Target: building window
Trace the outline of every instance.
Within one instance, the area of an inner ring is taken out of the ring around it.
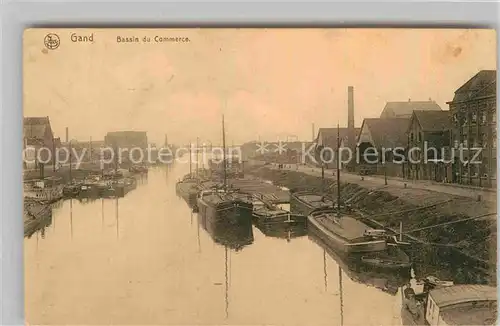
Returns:
[[[496,135],[496,133],[493,133],[492,138],[492,148],[495,149],[496,149],[497,140]]]
[[[474,111],[474,113],[472,113],[472,123],[476,123],[477,119],[477,115]]]
[[[418,135],[418,141],[421,142],[422,140],[422,132],[419,132]]]
[[[468,147],[467,144],[468,144],[467,139],[464,139],[462,143],[463,145],[463,147],[467,148]]]
[[[410,141],[413,142],[414,138],[414,137],[413,133],[410,133]]]

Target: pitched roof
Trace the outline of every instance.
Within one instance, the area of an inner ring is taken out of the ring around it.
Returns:
[[[414,116],[418,121],[423,131],[442,131],[451,129],[451,117],[449,111],[429,111],[415,110],[413,113]]]
[[[341,139],[346,140],[348,139],[348,128],[340,127],[337,133],[337,128],[320,128],[317,135],[316,142],[318,145],[322,145],[333,149],[337,149],[337,136],[340,136]],[[362,128],[355,128],[355,138],[356,140]]]
[[[442,110],[440,106],[435,102],[431,100],[427,101],[412,101],[408,100],[410,101],[405,101],[387,102],[380,116],[380,118],[388,117],[385,115],[391,116],[391,111],[394,115],[394,117],[402,117],[411,116],[413,111],[416,110],[434,111],[438,111]]]
[[[452,102],[460,102],[470,100],[481,97],[492,96],[496,95],[496,70],[481,70],[458,89],[455,91],[455,95]]]
[[[368,118],[363,120],[362,130],[363,132],[363,128],[368,128],[372,141],[372,145],[377,148],[383,147],[386,148],[405,147],[407,143],[407,136],[406,136],[409,124],[410,118]],[[359,143],[359,136],[358,141]]]
[[[23,120],[23,137],[27,139],[32,139],[43,140],[45,137],[45,133],[48,126],[50,129],[50,124],[49,117],[25,117]]]

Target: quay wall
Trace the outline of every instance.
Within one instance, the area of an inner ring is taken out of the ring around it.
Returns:
[[[341,183],[341,200],[348,203],[364,215],[380,225],[398,231],[402,221],[403,234],[407,234],[417,241],[420,253],[428,251],[434,247],[457,251],[464,257],[463,261],[477,269],[481,270],[483,275],[488,280],[476,280],[480,282],[494,283],[496,279],[496,273],[497,251],[496,246],[497,230],[496,215],[433,227],[435,225],[488,214],[497,211],[492,203],[480,202],[470,198],[461,197],[427,190],[385,186],[375,188],[365,186],[360,178],[359,182]],[[325,179],[323,184],[321,177],[307,174],[303,172],[290,170],[277,170],[259,166],[250,168],[245,172],[290,189],[313,190],[320,191],[324,188],[328,196],[336,197],[337,186],[334,179]],[[444,255],[449,258],[433,257],[437,259],[449,259],[454,261],[442,263],[459,266],[457,260],[463,260],[455,255]],[[422,231],[409,232],[426,227]],[[456,273],[464,272],[456,269]]]

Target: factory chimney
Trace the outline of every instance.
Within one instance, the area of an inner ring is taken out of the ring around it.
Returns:
[[[66,127],[65,142],[68,143],[69,141],[69,131],[68,127]]]
[[[353,154],[352,158],[357,156],[353,153],[355,153],[356,147],[356,138],[354,122],[354,90],[353,86],[348,86],[348,121],[347,125],[348,129],[348,136],[347,143],[348,141],[348,146]],[[348,165],[348,169],[353,172],[355,168],[355,160],[353,158]]]

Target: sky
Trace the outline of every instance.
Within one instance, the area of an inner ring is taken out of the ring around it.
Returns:
[[[65,138],[65,127],[69,128],[70,139],[85,140],[102,140],[108,131],[129,130],[147,131],[149,141],[162,144],[166,133],[170,143],[183,144],[193,141],[221,143],[221,115],[225,115],[226,137],[228,144],[260,139],[270,141],[295,136],[302,140],[312,140],[312,123],[316,128],[347,126],[347,87],[354,86],[355,126],[361,126],[363,118],[378,117],[387,101],[434,100],[444,109],[448,109],[446,102],[453,99],[454,91],[482,69],[496,69],[496,35],[494,30],[475,29],[331,29],[29,29],[24,32],[23,94],[24,116],[49,116],[56,137]],[[45,47],[44,38],[49,33],[58,34],[60,46],[51,50]],[[155,37],[188,37],[189,42],[154,42]],[[72,33],[81,36],[93,35],[93,42],[71,42]],[[139,37],[140,43],[117,42],[117,37]],[[149,37],[151,42],[142,42],[144,37]]]

